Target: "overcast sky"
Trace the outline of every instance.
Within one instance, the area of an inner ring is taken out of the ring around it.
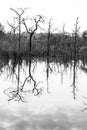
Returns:
[[[6,23],[5,20],[10,20],[11,18],[11,14],[12,12],[10,11],[10,7],[15,8],[20,7],[24,8],[26,7],[30,7],[30,14],[34,15],[37,14],[41,14],[45,15],[47,19],[52,18],[53,18],[53,24],[61,30],[64,23],[66,24],[66,28],[64,28],[68,31],[72,31],[74,27],[74,22],[75,24],[76,17],[79,17],[79,21],[80,21],[79,25],[81,26],[81,31],[83,31],[87,29],[87,14],[86,16],[87,10],[87,0],[2,0],[0,4],[0,22]]]

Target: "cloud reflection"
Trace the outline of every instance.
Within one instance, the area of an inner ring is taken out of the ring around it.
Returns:
[[[62,108],[64,109],[58,109],[55,113],[51,114],[53,113],[47,114],[48,113],[40,114],[34,114],[26,110],[25,109],[23,114],[23,109],[21,113],[21,109],[18,114],[7,109],[5,110],[6,109],[1,109],[0,112],[0,130],[87,130],[87,124],[86,126],[87,118],[87,114],[86,112],[82,112],[78,110],[70,109],[71,110],[67,109]]]

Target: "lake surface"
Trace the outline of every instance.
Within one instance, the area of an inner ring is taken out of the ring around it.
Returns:
[[[11,60],[9,63],[3,64],[5,62],[0,62],[0,70],[1,74],[0,79],[0,130],[87,130],[87,124],[86,126],[87,118],[86,102],[87,90],[87,76],[86,71],[84,72],[81,68],[81,63],[76,70],[76,77],[75,84],[73,84],[73,68],[74,67],[69,64],[68,63],[66,67],[62,64],[51,62],[50,64],[44,61],[36,60],[30,60],[30,62],[26,64],[25,60],[21,65],[17,64],[14,68]]]

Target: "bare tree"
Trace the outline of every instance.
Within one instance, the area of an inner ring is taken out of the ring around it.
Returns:
[[[8,23],[10,22],[6,21],[8,25],[11,29],[11,33],[15,35],[18,28],[19,27],[15,25],[15,20],[16,20],[14,16],[13,21],[13,23]]]
[[[47,39],[47,67],[46,71],[47,77],[47,92],[49,92],[48,80],[49,78],[49,72],[51,69],[49,61],[50,51],[50,43],[51,35],[52,23],[52,19],[50,19],[48,25]]]
[[[18,28],[19,27],[15,25],[15,18],[13,18],[13,23],[10,23],[7,21],[8,26],[11,28],[11,37],[10,41],[11,39],[11,44],[13,44],[13,50],[15,53],[16,49],[17,40],[16,37],[16,33]]]
[[[76,18],[75,29],[73,34],[74,36],[74,40],[73,45],[74,43],[73,48],[73,85],[72,83],[73,89],[73,94],[74,100],[76,97],[76,88],[77,90],[76,83],[76,74],[77,60],[77,52],[78,54],[77,49],[78,35],[80,27],[78,26],[79,22],[79,18],[78,17]]]
[[[57,30],[58,28],[53,29],[52,26],[53,26],[52,21],[51,17],[48,23],[47,37],[47,53],[46,51],[47,60],[46,58],[47,62],[46,74],[47,78],[46,76],[47,80],[47,92],[49,92],[49,82],[48,84],[49,76],[49,72],[52,72],[53,71],[50,65],[50,45],[52,38],[52,36],[53,32]]]
[[[15,19],[19,20],[18,21],[18,26],[19,32],[18,30],[19,34],[19,47],[18,50],[20,54],[20,50],[21,40],[21,29],[22,19],[22,15],[26,12],[24,11],[28,8],[21,9],[23,8],[18,8],[18,12],[16,9],[11,8],[11,9],[16,15]]]
[[[32,50],[32,40],[33,36],[37,30],[38,28],[42,28],[39,26],[41,25],[39,24],[44,22],[43,16],[39,15],[37,15],[33,18],[28,19],[34,22],[34,25],[30,27],[28,27],[26,23],[24,17],[22,20],[23,23],[28,34],[29,34],[29,37],[28,50],[30,54]]]
[[[52,19],[50,19],[48,24],[48,28],[47,39],[47,55],[49,58],[50,47],[50,43],[51,33],[52,21],[51,23]]]
[[[18,8],[19,11],[16,10],[12,8],[10,9],[16,14],[16,18],[15,19],[19,20],[17,21],[18,23],[18,30],[19,38],[18,42],[19,40],[18,51],[19,55],[18,56],[18,71],[16,75],[17,82],[17,86],[14,90],[14,88],[10,90],[10,88],[7,89],[11,92],[9,92],[7,93],[9,97],[9,100],[8,101],[14,100],[21,101],[19,100],[24,101],[23,98],[22,94],[20,90],[20,65],[21,61],[20,52],[21,38],[21,30],[22,16],[25,12],[25,10],[28,8],[22,9],[23,8]],[[14,32],[15,34],[15,30],[16,28],[12,25],[8,23],[11,28],[12,28]],[[20,11],[22,12],[19,12]]]
[[[11,101],[12,100],[25,102],[24,99],[23,93],[24,91],[24,87],[27,81],[33,82],[32,93],[34,93],[36,95],[40,94],[40,93],[42,89],[40,87],[38,90],[37,85],[40,83],[36,83],[35,79],[34,79],[32,74],[31,71],[31,59],[29,59],[29,74],[25,79],[22,85],[20,85],[20,63],[21,61],[20,52],[21,36],[21,23],[23,22],[27,30],[27,26],[25,22],[26,21],[22,21],[22,16],[24,13],[26,9],[27,8],[23,9],[19,8],[21,12],[20,14],[17,10],[11,8],[12,12],[13,10],[17,16],[16,18],[18,21],[18,26],[19,32],[18,30],[19,36],[19,45],[18,49],[19,51],[18,60],[18,64],[17,68],[18,68],[17,74],[15,73],[17,81],[17,86],[14,88],[11,87],[5,90],[4,92],[9,96],[9,100],[7,101]],[[33,44],[31,43],[32,37],[37,29],[38,29],[39,26],[40,28],[39,23],[39,22],[43,22],[44,21],[42,16],[39,15],[33,19],[31,20],[33,20],[35,24],[35,28],[33,28],[35,29],[31,28],[28,30],[30,35],[30,43]],[[13,30],[15,34],[15,27],[9,23],[8,23],[11,28],[13,29]],[[30,91],[31,90],[27,91],[30,92]],[[31,44],[30,47],[31,49]]]

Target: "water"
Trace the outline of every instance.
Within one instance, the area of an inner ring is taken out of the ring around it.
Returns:
[[[86,83],[87,79],[87,75],[81,68],[81,63],[79,66],[76,70],[76,88],[74,88],[73,83],[73,67],[69,64],[66,65],[68,66],[61,65],[58,63],[51,62],[50,64],[44,61],[35,60],[31,60],[30,59],[31,63],[29,62],[26,66],[26,64],[25,60],[21,65],[17,64],[14,68],[11,60],[7,63],[3,65],[4,62],[1,62],[1,66],[0,87],[0,130],[53,130],[86,130],[87,128],[86,124],[87,120],[87,111],[85,110],[86,106],[86,105],[83,104],[86,103],[87,88]],[[19,95],[13,96],[17,92],[17,87],[18,89]],[[21,92],[20,90],[21,86],[23,87]],[[21,99],[20,97],[22,97],[22,101]],[[75,100],[74,98],[75,95]],[[84,110],[86,111],[81,111]]]

